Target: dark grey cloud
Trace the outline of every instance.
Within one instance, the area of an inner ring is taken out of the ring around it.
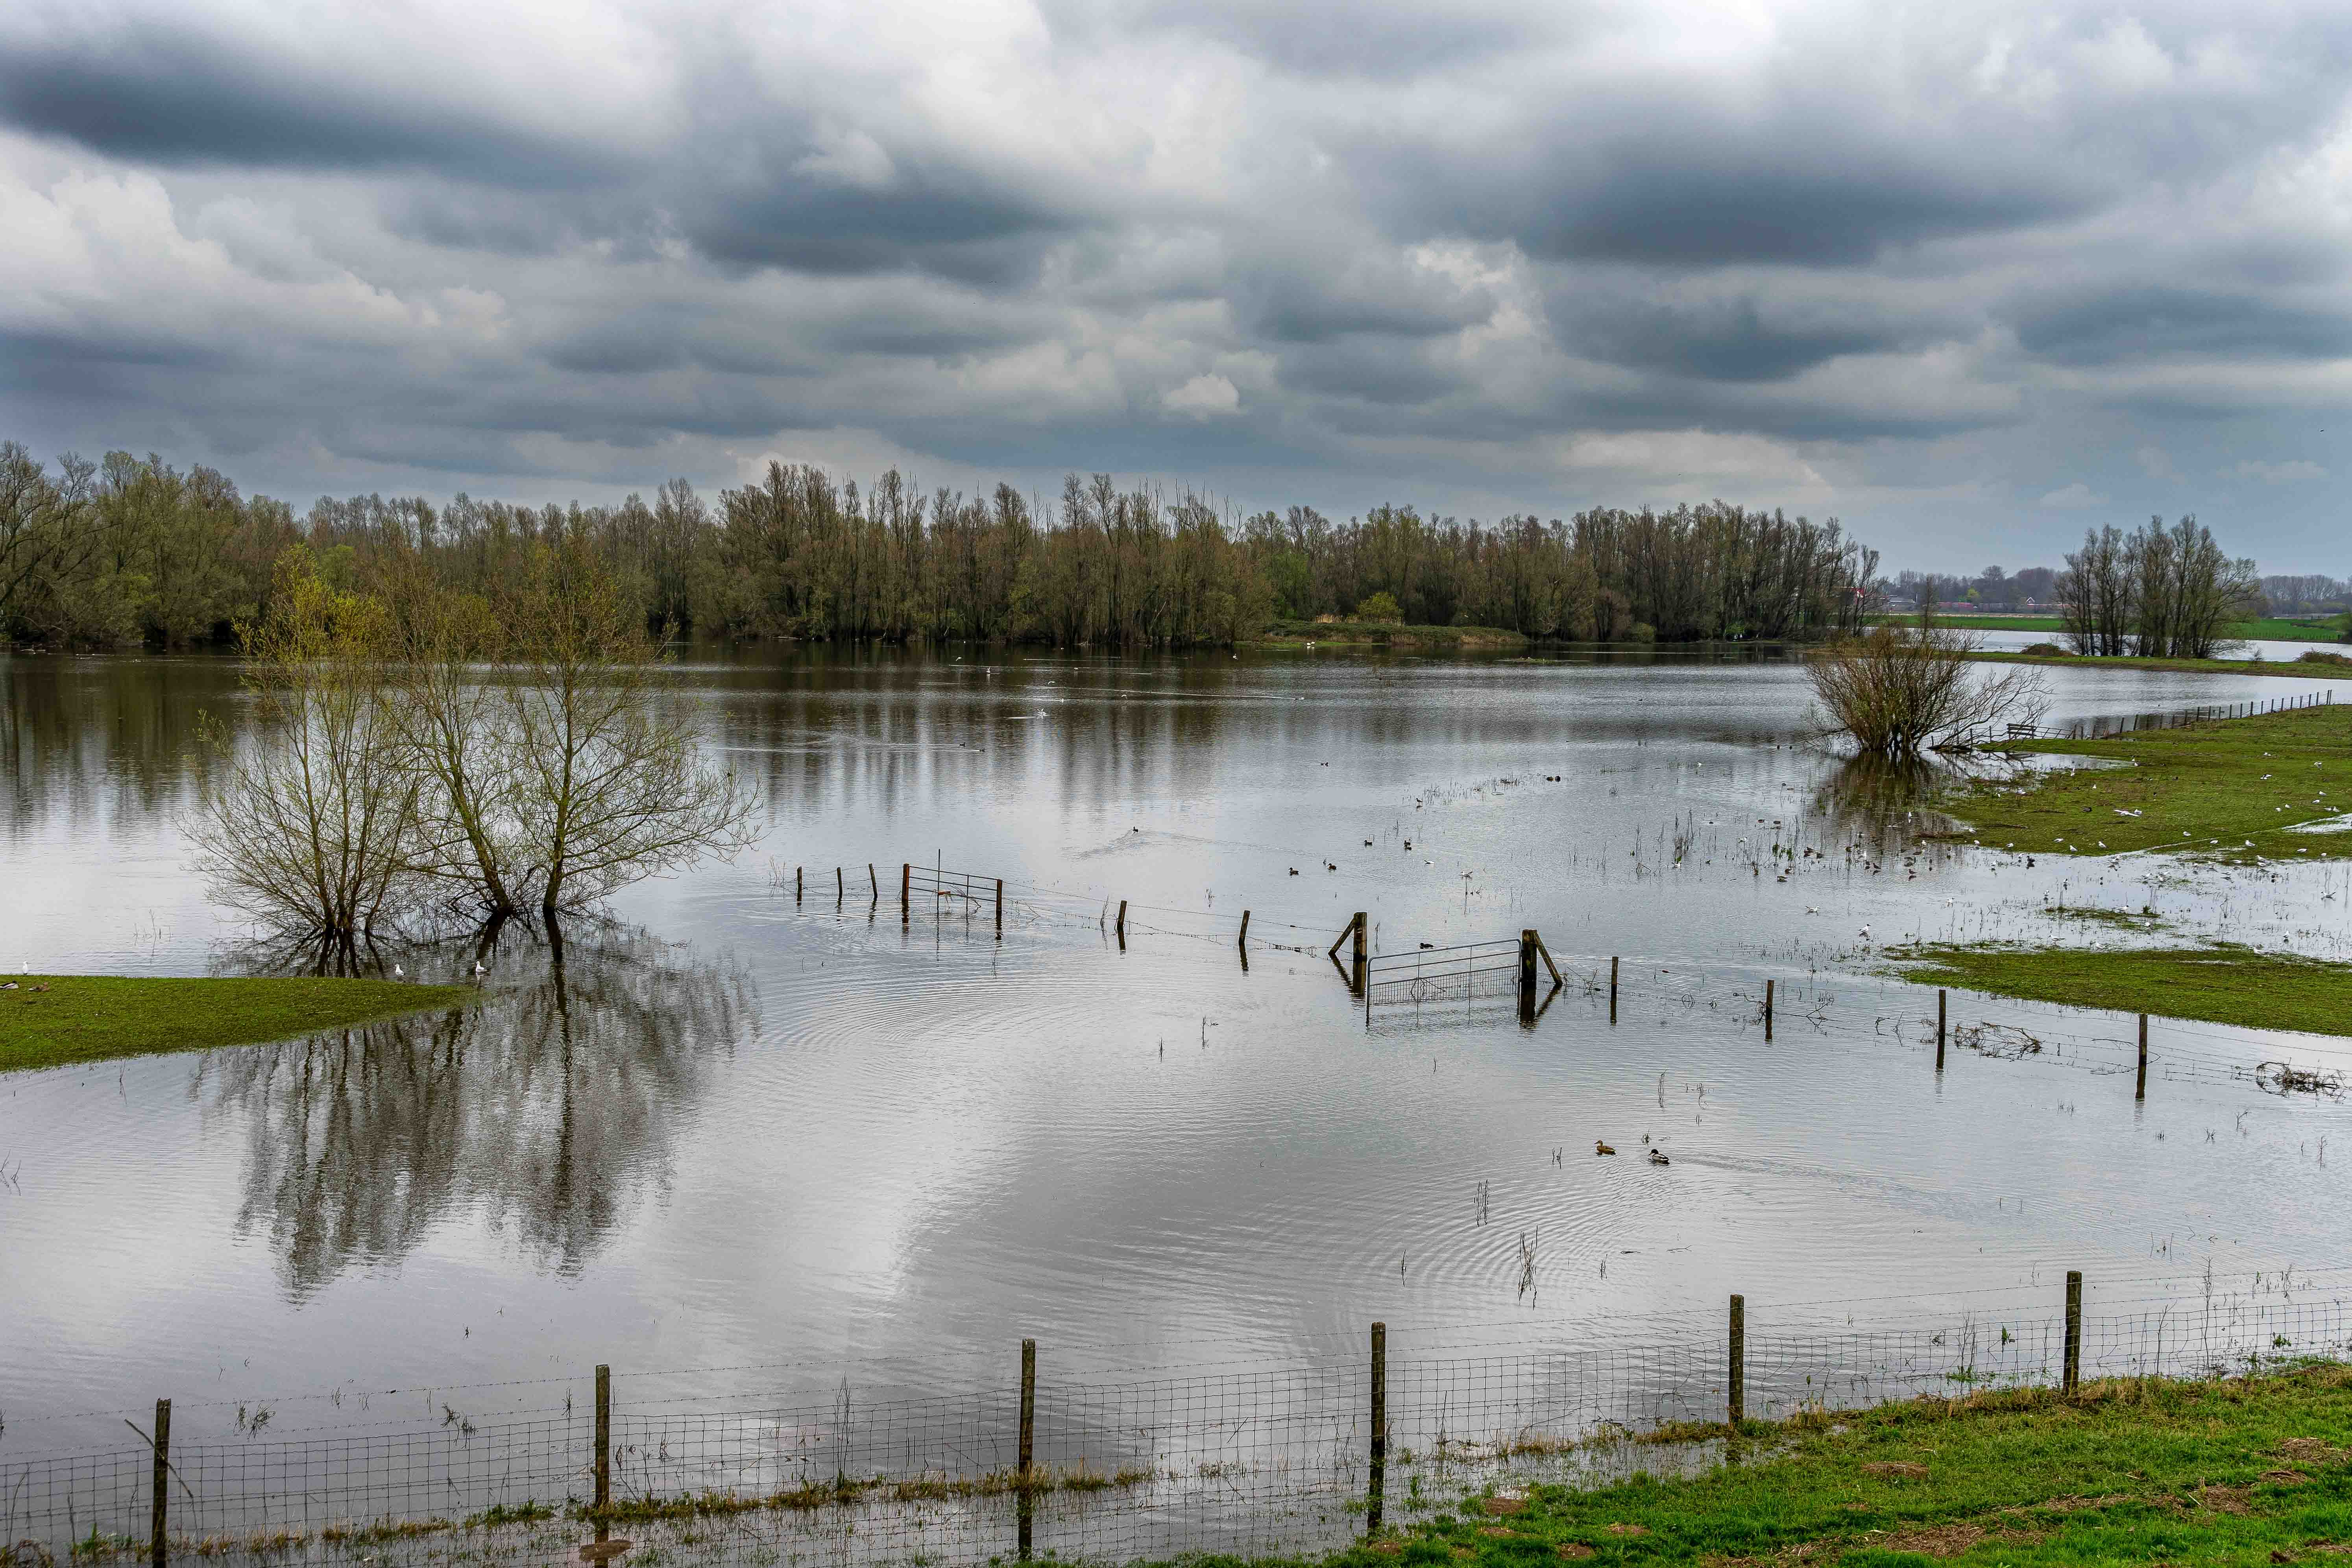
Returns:
[[[574,184],[613,178],[621,172],[617,161],[590,140],[527,132],[496,113],[497,105],[464,106],[422,100],[370,76],[366,58],[346,60],[330,76],[307,72],[295,61],[265,58],[190,21],[142,18],[98,31],[10,40],[0,51],[0,121],[35,135],[62,138],[111,156],[170,165],[193,163],[318,170],[375,170],[423,167],[452,178],[501,185]]]
[[[2333,310],[2317,310],[2285,300],[2176,285],[2118,282],[2103,289],[2028,299],[2021,303],[2012,318],[2021,345],[2034,355],[2070,365],[2096,365],[2186,355],[2329,360],[2352,355],[2352,300],[2339,300]]]
[[[1787,0],[1733,13],[1694,0],[1307,7],[1265,0],[1036,0],[1036,8],[809,0],[784,15],[733,0],[534,9],[516,0],[298,18],[224,0],[26,0],[0,19],[0,435],[89,448],[173,439],[181,460],[248,453],[247,488],[496,489],[735,481],[775,452],[1043,484],[1063,468],[1155,473],[1252,501],[1358,509],[1399,476],[1549,513],[1605,500],[1712,492],[1934,528],[1937,540],[2076,484],[2126,510],[2196,510],[2200,475],[2290,472],[2352,387],[2352,278],[2331,213],[2351,147],[2352,16],[2317,0],[2287,0],[2253,18],[2179,0],[2056,0],[1922,15],[1844,0]],[[2262,491],[2286,528],[2316,497],[2281,483]]]

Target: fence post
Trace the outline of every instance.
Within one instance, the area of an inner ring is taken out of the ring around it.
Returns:
[[[1937,995],[1937,1069],[1940,1073],[1944,1068],[1947,1031],[1947,991],[1939,987]]]
[[[608,1365],[599,1363],[594,1370],[594,1461],[593,1473],[594,1506],[600,1516],[600,1526],[604,1521],[602,1516],[611,1504],[610,1371]]]
[[[1036,1342],[1029,1337],[1022,1341],[1019,1417],[1017,1493],[1018,1553],[1021,1560],[1027,1561],[1031,1557],[1034,1508],[1033,1481]]]
[[[872,893],[872,901],[878,904],[878,879],[874,863],[869,862],[869,879]]]
[[[1375,1321],[1370,1331],[1370,1438],[1368,1490],[1368,1535],[1378,1535],[1382,1524],[1388,1429],[1386,1404],[1386,1329],[1383,1321]]]
[[[1745,1420],[1745,1358],[1744,1295],[1734,1292],[1729,1299],[1728,1340],[1728,1423],[1736,1433]]]
[[[2072,1394],[2078,1388],[2080,1372],[2082,1278],[2080,1270],[2071,1270],[2066,1274],[2062,1391]]]
[[[804,866],[795,866],[795,896],[796,903],[801,901],[804,893]]]
[[[910,918],[910,898],[911,863],[902,863],[901,898],[902,923],[906,923]]]
[[[151,1511],[151,1568],[165,1568],[168,1555],[168,1484],[171,1471],[168,1459],[171,1400],[160,1398],[155,1405],[152,1448],[152,1466]]]
[[[1768,978],[1764,1002],[1764,1024],[1767,1041],[1772,1039],[1774,1016],[1775,982]]]
[[[1238,942],[1238,945],[1245,949],[1251,916],[1251,911],[1245,909],[1242,917]]]
[[[2138,1016],[2137,1063],[2137,1082],[2135,1099],[2137,1102],[2145,1100],[2147,1068],[2148,1021],[2147,1013],[2140,1013]]]
[[[1128,908],[1128,900],[1123,899],[1119,902],[1116,921],[1116,932],[1118,942],[1123,950],[1125,942],[1124,932],[1125,919]]]
[[[1620,959],[1613,955],[1611,960],[1610,1001],[1610,1020],[1612,1025],[1616,1024],[1618,1009],[1619,970]]]
[[[994,902],[994,916],[996,935],[1001,939],[1003,925],[1003,881],[1001,878],[995,879]]]
[[[1517,982],[1521,990],[1531,993],[1536,984],[1537,961],[1536,956],[1537,932],[1533,928],[1522,930],[1519,940]]]
[[[837,910],[845,900],[845,875],[843,868],[836,866],[837,896]]]

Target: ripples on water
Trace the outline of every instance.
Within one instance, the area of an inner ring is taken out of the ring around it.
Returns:
[[[476,1005],[304,1042],[0,1079],[5,1444],[58,1447],[57,1413],[283,1391],[468,1384],[620,1369],[790,1363],[764,1376],[821,1388],[851,1365],[868,1387],[924,1391],[995,1378],[1024,1334],[1074,1370],[1246,1361],[1358,1341],[1374,1317],[1432,1343],[1493,1339],[1636,1345],[1744,1290],[1759,1321],[1867,1321],[1988,1300],[2046,1307],[2065,1268],[2122,1282],[2334,1263],[2342,1247],[2336,1104],[2265,1095],[2231,1069],[2324,1044],[2161,1023],[2149,1103],[2132,1106],[2124,1019],[1961,999],[1958,1021],[2009,1020],[2048,1041],[2021,1060],[1955,1049],[1939,1078],[1917,1024],[1932,997],[1851,970],[1891,939],[2082,934],[2053,905],[2157,906],[2185,931],[2345,955],[2344,868],[2197,871],[1906,847],[1925,808],[1914,782],[1807,748],[1801,676],[1771,658],[1686,656],[1548,662],[936,660],[814,655],[688,662],[675,679],[772,802],[767,842],[739,864],[638,889],[552,957],[530,931],[504,932]],[[199,708],[233,709],[233,671],[216,660],[5,662],[7,880],[0,966],[169,973],[236,967],[243,949],[186,876],[174,828]],[[1359,908],[1385,953],[1539,930],[1573,980],[1528,1029],[1506,988],[1400,990],[1366,1015],[1321,952]],[[2326,682],[2053,671],[2060,719],[2290,694]],[[897,910],[898,864],[911,858],[1012,885],[1003,941],[983,905]],[[412,973],[470,973],[470,945],[412,954]],[[1620,1019],[1584,983],[1624,956]],[[1764,977],[1782,987],[1772,1041],[1754,1017]],[[1255,911],[1246,973],[1232,943],[1241,909]],[[1131,903],[1124,952],[1106,926],[1118,899]]]

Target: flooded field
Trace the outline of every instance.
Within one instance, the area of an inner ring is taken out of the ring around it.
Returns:
[[[594,1363],[676,1389],[868,1400],[1001,1387],[1027,1336],[1053,1378],[1078,1381],[1351,1354],[1375,1319],[1420,1352],[1543,1345],[1612,1353],[1716,1334],[1725,1294],[1744,1291],[1756,1332],[1969,1321],[2005,1345],[2053,1313],[2065,1269],[2087,1273],[2095,1314],[2332,1297],[2344,1241],[2346,1112],[2329,1095],[2268,1093],[2263,1062],[2339,1063],[2333,1043],[2158,1021],[2147,1102],[2133,1104],[2128,1019],[1955,995],[1956,1045],[1936,1071],[1932,995],[1880,973],[1875,952],[1911,937],[2125,940],[2083,910],[2155,909],[2168,938],[2220,938],[2337,959],[2352,954],[2345,864],[2228,869],[1920,844],[1916,786],[1811,744],[1802,674],[1776,656],[1711,654],[1467,662],[1242,657],[1132,660],[766,653],[682,663],[674,685],[768,797],[765,841],[738,863],[636,889],[567,942],[562,975],[530,931],[501,934],[475,1007],[317,1040],[14,1075],[0,1080],[0,1458],[121,1439],[119,1414],[173,1394],[190,1433],[235,1441],[265,1409],[280,1431],[352,1418],[344,1402],[376,1399],[376,1418],[476,1420],[565,1400]],[[234,668],[206,658],[0,661],[7,789],[0,969],[171,973],[257,971],[280,960],[220,920],[190,874],[180,830],[197,711],[237,709]],[[2053,719],[2144,713],[2324,689],[2326,681],[2052,670]],[[1538,929],[1568,982],[1523,1024],[1507,975],[1459,980],[1436,950]],[[1360,1000],[1323,952],[1357,910],[1392,984]],[[980,896],[898,900],[903,863],[973,875]],[[475,945],[402,948],[411,973],[469,976]]]

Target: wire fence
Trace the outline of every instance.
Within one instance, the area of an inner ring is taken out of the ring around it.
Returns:
[[[1123,1381],[1040,1377],[937,1397],[866,1398],[847,1377],[830,1394],[714,1386],[707,1373],[625,1375],[608,1410],[609,1504],[598,1509],[598,1421],[570,1379],[518,1388],[564,1396],[564,1405],[478,1424],[446,1410],[405,1426],[320,1427],[279,1436],[247,1421],[234,1439],[168,1444],[166,1556],[330,1563],[598,1562],[597,1540],[625,1542],[635,1561],[950,1564],[1037,1557],[1122,1563],[1202,1552],[1308,1552],[1346,1543],[1371,1524],[1376,1425],[1386,1437],[1377,1484],[1388,1522],[1402,1522],[1507,1479],[1593,1480],[1709,1463],[1725,1434],[1736,1361],[1748,1419],[1771,1420],[1906,1399],[2061,1383],[2067,1333],[2049,1298],[2016,1296],[1930,1323],[1782,1329],[1764,1308],[1741,1339],[1685,1323],[1648,1348],[1580,1345],[1571,1332],[1459,1354],[1335,1344],[1294,1362]],[[2275,1279],[2153,1300],[2116,1299],[2080,1320],[2082,1377],[2239,1375],[2301,1359],[2352,1359],[2352,1290]],[[153,1429],[130,1419],[139,1436],[106,1451],[0,1459],[0,1562],[34,1566],[152,1559]]]

